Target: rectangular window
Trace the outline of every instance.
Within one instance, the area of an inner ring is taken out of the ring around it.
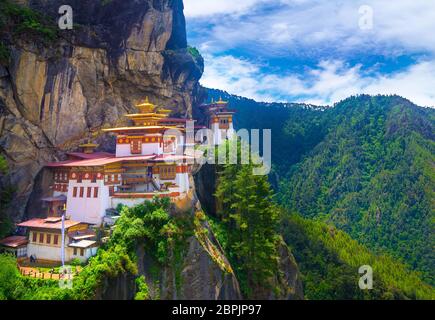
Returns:
[[[163,152],[168,153],[166,152],[171,152],[175,151],[175,139],[164,139],[163,144]]]
[[[113,196],[114,194],[114,188],[115,187],[111,186],[109,188],[109,196]]]
[[[80,256],[84,256],[84,250],[82,247],[80,250]]]
[[[73,197],[77,197],[77,189],[79,188],[75,187],[73,189]]]
[[[77,255],[77,248],[74,248],[73,251],[73,255]]]
[[[141,154],[142,152],[141,147],[142,149],[142,139],[132,139],[130,142],[131,154]]]
[[[84,187],[80,187],[80,198],[83,198],[84,194]]]
[[[92,187],[87,187],[87,198],[90,198],[91,197]]]
[[[53,243],[54,245],[58,245],[58,241],[59,237],[58,235],[54,235]]]
[[[51,244],[51,234],[47,234],[46,238],[46,242],[47,244]]]
[[[98,198],[98,187],[94,187],[94,198]]]
[[[36,242],[37,240],[37,233],[36,232],[32,232],[32,237],[33,235],[32,242]]]
[[[176,167],[174,166],[162,166],[159,168],[160,178],[162,180],[174,180],[176,177]]]
[[[41,233],[39,235],[39,243],[43,243],[44,241],[44,235],[45,234]]]

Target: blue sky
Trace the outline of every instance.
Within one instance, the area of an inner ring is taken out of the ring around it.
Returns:
[[[189,43],[200,50],[205,59],[206,67],[201,83],[205,86],[225,90],[231,93],[263,101],[304,102],[323,105],[337,102],[353,94],[363,93],[374,94],[399,94],[422,106],[435,106],[435,0],[267,0],[184,0]]]

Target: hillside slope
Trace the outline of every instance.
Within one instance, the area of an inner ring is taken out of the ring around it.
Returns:
[[[230,101],[237,112],[238,128],[272,128],[272,159],[274,169],[270,178],[278,194],[280,203],[291,211],[296,211],[307,217],[322,220],[347,232],[356,240],[376,252],[388,252],[413,269],[423,272],[425,280],[434,285],[434,218],[435,206],[434,201],[435,179],[434,172],[435,160],[434,137],[435,133],[434,126],[435,113],[433,109],[421,108],[398,96],[360,96],[347,99],[330,108],[321,108],[300,104],[267,104],[227,94],[218,90],[208,90],[209,98],[222,96]]]
[[[435,177],[434,110],[419,108],[408,101],[397,96],[391,97],[380,96],[376,97],[361,96],[347,99],[324,113],[324,122],[329,131],[324,139],[316,146],[302,162],[296,165],[288,175],[288,180],[282,182],[280,190],[282,203],[308,217],[321,218],[348,232],[353,238],[375,250],[386,250],[413,268],[424,272],[427,280],[433,284],[434,246],[433,222],[435,209],[434,203]]]

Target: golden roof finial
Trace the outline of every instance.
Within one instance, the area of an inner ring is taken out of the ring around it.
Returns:
[[[218,100],[217,104],[227,104],[227,102],[225,101],[223,101],[222,96],[220,96],[219,101]]]

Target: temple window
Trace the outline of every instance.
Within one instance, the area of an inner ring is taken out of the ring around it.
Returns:
[[[90,198],[91,196],[92,188],[91,187],[87,187],[87,198]]]
[[[44,241],[44,235],[45,234],[41,233],[39,235],[39,243],[43,243]]]
[[[58,245],[58,240],[59,236],[58,235],[54,235],[53,243],[54,245]]]
[[[80,198],[83,198],[84,194],[84,187],[80,187]]]
[[[77,189],[79,188],[75,187],[73,189],[73,197],[77,197],[77,192],[78,190]]]
[[[160,179],[163,180],[174,180],[176,177],[176,166],[160,166],[159,169]]]
[[[98,187],[94,187],[94,198],[98,198]]]
[[[32,234],[32,242],[37,242],[37,234],[38,233],[34,232]]]
[[[141,154],[142,152],[142,139],[132,139],[130,142],[131,154]]]
[[[84,250],[82,247],[80,250],[80,256],[84,256]]]
[[[49,244],[51,243],[51,234],[47,234],[46,239],[46,243]]]

